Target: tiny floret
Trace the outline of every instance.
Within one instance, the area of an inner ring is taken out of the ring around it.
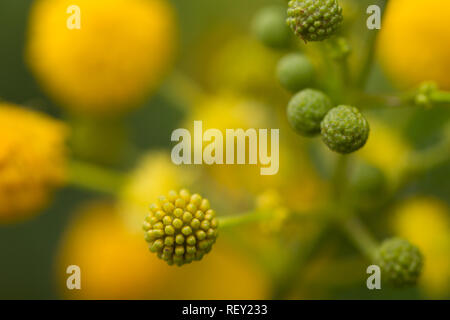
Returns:
[[[215,216],[214,210],[210,209],[210,204],[208,200],[203,198],[198,194],[191,194],[187,189],[183,189],[178,192],[174,191],[170,191],[167,197],[163,196],[159,197],[158,203],[150,205],[150,212],[146,217],[143,226],[145,233],[145,239],[149,244],[150,251],[156,253],[159,258],[166,261],[170,265],[175,264],[179,266],[189,263],[195,260],[201,260],[205,254],[209,252],[216,240],[218,233],[218,220]]]
[[[332,150],[339,153],[345,154],[353,152],[364,146],[368,138],[370,129],[367,121],[357,108],[351,106],[341,105],[330,110],[321,123],[321,133],[324,143]]]
[[[336,0],[292,0],[289,1],[287,13],[288,14],[287,23],[295,34],[305,41],[321,41],[326,39],[335,33],[340,26],[343,20],[342,9]]]
[[[423,257],[419,249],[406,240],[399,238],[392,238],[384,241],[377,250],[375,261],[377,265],[379,265],[382,271],[382,278],[386,278],[389,282],[395,286],[406,286],[415,284],[421,273],[423,265]]]

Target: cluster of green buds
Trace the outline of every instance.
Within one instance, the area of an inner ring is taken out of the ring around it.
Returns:
[[[367,121],[356,107],[341,105],[334,107],[326,94],[320,91],[312,89],[304,89],[292,97],[287,107],[287,118],[292,128],[299,134],[305,136],[313,136],[320,133],[322,137],[323,142],[333,151],[343,154],[351,153],[363,147],[367,140],[369,135],[369,125]]]
[[[145,233],[145,239],[149,244],[150,251],[156,253],[159,258],[164,260],[170,265],[175,264],[179,266],[189,263],[195,260],[201,260],[211,249],[216,240],[218,233],[218,220],[215,216],[215,212],[210,207],[209,201],[198,194],[191,194],[187,189],[183,189],[178,192],[174,191],[170,191],[167,196],[160,196],[157,203],[150,205],[150,212],[146,217],[143,226]]]
[[[312,88],[317,87],[315,70],[314,66],[308,57],[301,53],[289,53],[280,59],[277,68],[277,76],[280,83],[283,87],[294,94],[287,106],[287,119],[293,129],[300,135],[310,137],[320,134],[324,143],[333,151],[344,154],[356,151],[365,145],[369,135],[369,125],[367,121],[357,108],[349,105],[334,105],[329,97],[323,92]],[[287,23],[298,37],[306,41],[322,41],[329,38],[336,32],[343,20],[342,9],[336,0],[290,0],[286,11]],[[284,29],[281,24],[283,15],[278,8],[269,7],[263,9],[256,17],[253,24],[256,35],[266,46],[278,48],[287,43]],[[337,58],[343,59],[342,55],[348,55],[349,50],[346,42],[338,38],[334,42],[341,52]],[[279,42],[273,39],[278,36]]]

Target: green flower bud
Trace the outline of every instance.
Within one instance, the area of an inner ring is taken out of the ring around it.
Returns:
[[[420,276],[423,265],[423,257],[419,249],[406,240],[399,238],[390,238],[392,239],[385,240],[377,250],[375,257],[375,262],[380,268],[382,272],[382,279],[385,278],[392,284],[396,286],[401,286],[414,285],[417,281],[418,277]]]
[[[286,13],[283,7],[279,6],[273,6],[264,8],[257,13],[253,21],[252,28],[254,33],[259,40],[265,45],[272,48],[284,48],[289,45],[291,34],[288,26],[287,26],[285,21],[286,17]]]
[[[336,0],[291,0],[288,4],[288,13],[287,23],[296,35],[302,38],[305,42],[310,41],[321,41],[327,39],[336,32],[343,20],[342,9]]]
[[[361,148],[367,141],[370,129],[367,121],[357,108],[349,106],[341,105],[330,110],[326,115],[321,124],[321,132],[324,143],[332,150],[339,153],[345,154],[353,152]]]
[[[218,221],[215,217],[214,210],[210,209],[209,201],[196,194],[191,195],[188,191],[183,189],[178,193],[174,191],[170,191],[167,197],[161,196],[159,200],[160,205],[155,204],[150,206],[150,212],[144,220],[143,228],[145,232],[145,239],[149,244],[149,248],[151,252],[155,252],[159,258],[164,260],[170,265],[175,264],[179,266],[189,263],[195,260],[200,260],[204,255],[210,251],[217,238]],[[182,208],[186,208],[184,212]]]
[[[386,187],[387,182],[384,174],[382,170],[367,163],[359,161],[355,163],[353,172],[350,177],[350,185],[354,193],[360,195],[365,195],[378,196],[382,194]]]
[[[301,54],[288,54],[281,59],[278,64],[277,69],[277,75],[280,82],[283,87],[292,92],[296,92],[302,89],[308,87],[312,83],[314,75],[314,68],[313,66],[307,57]]]
[[[305,136],[312,136],[320,133],[320,124],[327,112],[332,108],[332,104],[329,98],[322,92],[312,89],[305,89],[292,97],[287,107],[287,118],[292,128],[298,133]]]

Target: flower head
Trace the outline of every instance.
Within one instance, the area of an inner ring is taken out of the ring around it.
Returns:
[[[345,105],[341,105],[330,110],[321,123],[321,130],[322,138],[326,145],[332,150],[339,153],[345,154],[353,152],[364,146],[368,138],[370,129],[367,121],[357,108]]]
[[[312,136],[320,133],[320,124],[327,113],[332,107],[331,100],[325,94],[320,91],[312,89],[306,89],[293,96],[288,105],[287,110],[287,114],[288,120],[291,126],[297,133],[308,136]]]
[[[279,62],[277,68],[277,72],[278,78],[282,86],[291,92],[295,92],[305,88],[312,84],[314,77],[314,68],[312,64],[308,58],[304,55],[295,53],[291,53],[283,57]]]
[[[186,188],[179,191],[181,192],[170,191],[167,197],[160,195],[158,203],[150,205],[150,213],[145,219],[143,226],[145,232],[145,238],[149,245],[150,251],[157,253],[158,257],[164,260],[170,265],[175,264],[179,266],[189,263],[195,260],[201,260],[211,249],[216,240],[218,232],[218,220],[215,216],[215,211],[211,209],[209,201],[198,194],[191,194]]]
[[[76,5],[80,8],[81,29],[70,29],[66,27],[70,14],[65,14],[68,7],[75,2],[67,0],[38,0],[32,5],[29,29],[29,38],[27,50],[27,58],[32,70],[48,93],[59,102],[73,111],[85,113],[115,113],[126,110],[140,102],[160,81],[172,58],[174,46],[174,19],[172,9],[165,0],[77,0]]]
[[[415,284],[421,273],[423,264],[423,257],[419,249],[406,240],[399,238],[392,238],[384,241],[380,246],[376,252],[376,262],[380,267],[382,271],[382,277],[387,277],[387,280],[392,284],[396,286],[403,286]]]
[[[450,2],[439,0],[397,0],[388,2],[386,11],[383,17],[383,25],[379,33],[377,50],[379,59],[386,72],[398,87],[408,88],[418,85],[424,81],[435,81],[441,89],[450,90],[450,53],[450,26],[448,22],[450,17]]]
[[[296,35],[300,37],[305,41],[321,41],[326,39],[333,35],[340,26],[343,20],[342,9],[336,0],[291,0],[288,5],[288,16],[287,23]]]
[[[65,163],[66,159],[64,142],[66,134],[66,128],[63,124],[44,115],[12,105],[0,103],[0,161],[0,222],[14,221],[25,217],[42,208],[48,200],[53,190],[65,181]]]

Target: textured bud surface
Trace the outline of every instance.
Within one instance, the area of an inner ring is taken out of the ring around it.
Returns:
[[[367,141],[370,129],[367,121],[357,108],[349,106],[341,105],[330,110],[321,123],[321,131],[323,142],[332,150],[344,154],[353,152],[361,148]]]
[[[296,131],[298,133],[302,135],[311,136],[320,133],[320,125],[323,118],[332,107],[332,104],[329,98],[323,93],[319,91],[311,89],[306,89],[293,96],[288,105],[287,110],[287,115],[289,123]]]
[[[145,219],[143,226],[145,232],[145,238],[149,245],[150,252],[155,252],[159,258],[164,260],[170,265],[175,264],[179,266],[189,263],[195,260],[201,260],[204,255],[210,251],[217,238],[218,230],[218,220],[215,216],[214,210],[210,209],[209,201],[196,194],[191,195],[188,190],[182,189],[180,192],[170,191],[167,197],[160,195],[158,203],[150,205],[150,213]]]
[[[394,285],[401,286],[412,285],[416,283],[422,269],[423,263],[423,258],[421,253],[418,248],[410,243],[406,240],[399,238],[394,238],[384,241],[378,249],[376,253],[376,264],[379,265],[382,271],[382,277],[387,277],[388,281]]]
[[[278,64],[277,68],[277,72],[278,78],[282,86],[290,91],[295,92],[307,87],[312,83],[314,75],[314,68],[313,66],[307,57],[301,54],[288,54],[281,59]]]
[[[342,13],[342,9],[339,5],[336,0],[291,0],[288,5],[287,15],[288,13],[287,23],[296,35],[300,37],[305,41],[321,41],[326,39],[336,32],[336,31],[341,24],[343,19]]]

